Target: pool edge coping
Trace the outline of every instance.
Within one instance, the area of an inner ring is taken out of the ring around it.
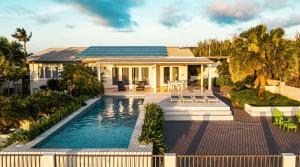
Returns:
[[[65,118],[49,129],[44,132],[40,135],[28,143],[24,144],[13,144],[3,149],[0,154],[7,153],[27,153],[25,152],[32,153],[32,152],[39,153],[48,153],[71,154],[89,154],[89,153],[93,154],[97,153],[106,155],[109,154],[124,154],[122,153],[129,154],[145,154],[147,155],[152,154],[153,149],[152,144],[146,145],[139,143],[138,138],[142,132],[142,128],[145,114],[144,112],[144,108],[141,109],[133,131],[130,140],[129,144],[127,148],[102,148],[88,149],[90,148],[82,149],[64,149],[42,148],[32,148],[40,143],[56,131],[64,126],[70,121],[76,117],[84,111],[85,111],[96,105],[96,102],[102,97],[98,98],[90,99],[86,101],[87,105],[81,107],[70,115]],[[132,97],[136,98],[138,96],[125,96],[128,97]],[[138,97],[144,97],[143,95]]]

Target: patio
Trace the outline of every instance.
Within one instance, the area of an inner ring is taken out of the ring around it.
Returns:
[[[234,116],[234,121],[188,121],[167,121],[165,124],[165,144],[168,144],[168,153],[205,155],[255,155],[270,154],[291,153],[300,154],[300,131],[294,132],[287,132],[272,124],[272,119],[269,117],[252,117],[240,108],[233,108],[231,105]],[[228,99],[223,96],[218,97],[224,101],[224,102],[229,103]]]

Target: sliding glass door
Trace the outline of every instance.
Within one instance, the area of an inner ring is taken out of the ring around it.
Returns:
[[[129,84],[129,68],[127,67],[123,67],[122,70],[122,80],[126,86],[127,85]]]
[[[168,82],[169,80],[170,82],[170,67],[164,67],[163,70],[163,78],[164,76],[163,80],[164,78],[164,83],[167,84]]]
[[[139,68],[137,67],[133,67],[132,70],[132,83],[134,84],[138,84],[139,78]]]
[[[179,81],[179,67],[172,67],[172,81]]]

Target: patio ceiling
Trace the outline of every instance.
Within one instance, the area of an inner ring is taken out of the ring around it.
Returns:
[[[171,57],[159,58],[155,57],[151,58],[146,58],[136,57],[134,58],[130,57],[123,58],[125,57],[119,58],[106,58],[98,59],[97,63],[100,64],[187,64],[191,65],[204,64],[213,64],[213,61],[209,60],[208,58],[202,57],[190,57],[186,58],[178,57]]]

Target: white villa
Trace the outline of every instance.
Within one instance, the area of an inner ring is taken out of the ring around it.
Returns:
[[[208,78],[208,89],[211,89],[212,83],[212,78],[216,76],[215,68],[216,66],[214,62],[204,57],[195,57],[189,48],[157,46],[93,46],[89,47],[50,48],[37,53],[29,57],[28,60],[30,71],[31,92],[38,90],[41,85],[46,85],[46,81],[51,78],[59,78],[59,73],[63,68],[63,64],[70,63],[81,63],[97,71],[99,80],[101,80],[100,74],[103,73],[106,78],[104,84],[105,88],[116,88],[117,82],[122,81],[124,82],[128,90],[134,89],[138,81],[145,81],[146,85],[145,88],[150,88],[155,94],[162,87],[166,87],[169,80],[170,81],[184,81],[184,85],[187,86],[192,80],[199,80],[201,88],[202,86],[203,88],[204,78]],[[189,74],[188,69],[196,65],[201,66],[200,74],[193,76],[193,74]]]

